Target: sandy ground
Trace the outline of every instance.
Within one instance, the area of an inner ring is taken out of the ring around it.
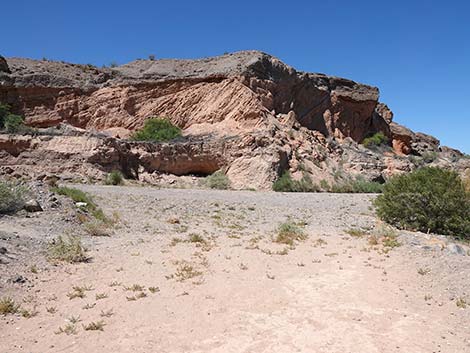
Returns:
[[[61,233],[78,233],[69,213],[46,211],[27,218],[20,216],[0,218],[0,229],[35,244],[26,254],[20,243],[10,264],[0,264],[1,283],[0,296],[10,295],[37,315],[28,319],[15,314],[0,318],[0,352],[306,352],[371,353],[470,352],[470,308],[460,308],[455,304],[462,299],[470,303],[470,256],[454,254],[443,249],[439,239],[424,234],[399,232],[400,246],[391,249],[382,244],[372,245],[366,237],[351,237],[345,230],[361,227],[369,229],[381,227],[370,208],[371,195],[293,194],[192,190],[162,190],[139,187],[83,186],[78,187],[91,193],[106,213],[119,213],[120,222],[111,237],[82,237],[92,259],[90,263],[50,265],[40,252],[43,242]],[[306,224],[305,229],[308,238],[291,247],[273,242],[277,226],[288,219]],[[84,298],[68,299],[73,286],[88,287]],[[86,331],[83,326],[103,320],[103,331]],[[14,275],[22,275],[27,281],[19,285],[7,279]],[[75,334],[58,333],[69,324],[75,328]],[[201,236],[205,242],[189,241],[197,239],[194,234]]]

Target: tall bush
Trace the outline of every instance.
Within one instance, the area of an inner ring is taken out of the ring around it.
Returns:
[[[470,239],[470,196],[458,174],[454,172],[434,167],[426,167],[407,174],[396,176],[390,179],[388,183],[384,185],[383,193],[374,202],[378,216],[388,223],[399,228],[451,235]]]

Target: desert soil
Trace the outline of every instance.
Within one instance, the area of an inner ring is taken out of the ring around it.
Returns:
[[[74,220],[74,210],[48,210],[30,215],[0,217],[0,229],[10,257],[0,267],[0,297],[10,296],[37,315],[27,319],[19,315],[0,316],[0,352],[336,352],[340,353],[435,352],[470,352],[470,307],[463,308],[462,302],[470,303],[470,256],[444,250],[441,238],[419,233],[398,232],[399,247],[388,247],[380,241],[376,244],[367,236],[350,236],[346,231],[352,228],[369,229],[372,234],[382,228],[371,207],[372,195],[299,194],[163,189],[144,187],[114,187],[78,185],[91,194],[106,213],[119,215],[119,222],[110,237],[81,236],[91,259],[88,263],[54,265],[46,261],[42,252],[46,242],[60,234],[81,234],[80,226]],[[288,220],[305,225],[307,239],[298,241],[291,247],[273,242],[278,225]],[[68,299],[73,286],[86,286],[85,298]],[[103,320],[103,331],[86,331],[83,326]],[[59,333],[73,318],[76,334]]]

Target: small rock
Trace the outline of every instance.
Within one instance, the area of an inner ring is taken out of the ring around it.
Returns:
[[[29,200],[25,203],[24,208],[27,212],[38,212],[43,211],[42,207],[41,206],[37,200],[33,199],[32,199],[30,200]]]
[[[0,247],[0,254],[3,255],[7,253],[8,252],[6,247]]]
[[[18,275],[11,278],[11,280],[12,283],[18,283],[22,284],[26,282],[27,280],[26,278],[20,275]]]
[[[466,253],[462,246],[459,245],[454,243],[449,243],[451,244],[447,245],[447,251],[448,251],[453,254],[460,255],[465,255]]]
[[[81,208],[82,207],[86,207],[87,205],[87,203],[85,202],[76,202],[75,204],[76,206]]]

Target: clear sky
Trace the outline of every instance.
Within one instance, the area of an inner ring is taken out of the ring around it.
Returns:
[[[429,133],[439,138],[443,143],[470,154],[470,0],[427,1],[401,0],[389,1],[371,0],[275,1],[255,0],[219,1],[135,0],[131,1],[83,0],[8,0],[1,3],[2,23],[1,55],[51,59],[94,64],[100,66],[114,61],[120,64],[153,54],[158,58],[194,58],[216,55],[238,50],[255,49],[270,53],[299,70],[317,72],[344,77],[380,87],[382,101],[388,104],[395,114],[395,120],[414,130]]]

